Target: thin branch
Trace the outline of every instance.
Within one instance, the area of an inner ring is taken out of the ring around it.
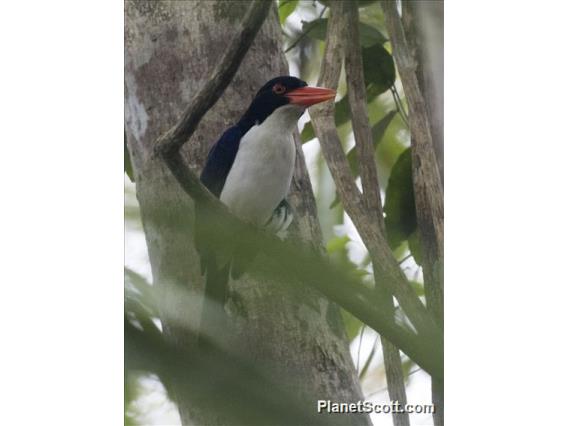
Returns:
[[[400,116],[407,128],[410,128],[406,111],[405,111],[400,98],[396,89],[396,86],[393,85],[390,89],[394,101],[398,112],[399,112]]]
[[[405,108],[404,107],[403,103],[397,88],[396,85],[393,85],[392,88],[394,94],[397,99],[399,104],[401,108],[401,112],[404,116],[407,121],[407,125],[408,123],[408,114]]]
[[[165,158],[174,157],[184,144],[192,135],[201,119],[205,114],[218,100],[230,83],[267,16],[273,2],[255,0],[249,7],[244,18],[239,34],[231,40],[222,59],[213,72],[212,76],[192,100],[178,123],[161,137],[155,149],[158,154]]]
[[[372,349],[359,374],[359,379],[362,379],[365,375],[367,371],[376,352],[376,346],[378,342],[380,336],[377,332],[374,342],[372,346]]]
[[[424,259],[424,286],[428,310],[432,313],[439,327],[443,329],[443,268],[444,256],[443,189],[431,131],[432,128],[426,102],[418,78],[420,65],[415,55],[414,42],[415,27],[411,22],[404,27],[395,2],[382,1],[386,25],[390,35],[393,51],[409,108],[413,170],[412,170],[418,228]],[[432,392],[433,402],[439,408],[433,416],[435,426],[443,425],[443,381],[432,380]],[[412,8],[408,7],[411,3],[404,3],[402,8],[409,12]],[[413,18],[406,13],[405,18]]]
[[[429,119],[430,129],[436,155],[437,162],[443,187],[444,181],[443,144],[444,139],[443,122],[443,96],[444,92],[443,83],[443,13],[444,5],[443,1],[435,2],[422,2],[402,0],[402,23],[408,44],[417,61],[417,68],[416,73],[421,91],[423,95]],[[432,31],[435,26],[436,30]]]
[[[359,42],[359,22],[357,2],[349,2],[346,6],[346,33],[347,37],[345,53],[345,68],[348,93],[348,101],[351,114],[352,127],[355,140],[355,146],[358,158],[364,201],[368,210],[376,216],[376,223],[384,234],[384,224],[379,182],[375,159],[375,152],[373,144],[372,132],[369,122],[367,107],[367,98],[363,68],[362,52]]]
[[[365,220],[371,221],[370,226],[378,227],[378,231],[384,238],[386,234],[380,192],[380,187],[377,170],[371,129],[368,118],[366,88],[364,82],[362,52],[359,42],[359,18],[357,2],[349,2],[346,7],[347,33],[347,47],[345,53],[345,67],[348,90],[348,98],[351,115],[352,126],[355,139],[364,198],[369,213]],[[391,400],[396,400],[403,404],[407,402],[400,352],[385,338],[381,337],[383,357]],[[375,284],[377,295],[384,301],[390,315],[394,318],[394,306],[392,296],[381,281],[377,279]],[[410,425],[408,413],[393,413],[393,421],[396,426],[406,426]],[[369,252],[374,260],[373,267],[376,272],[376,265],[379,261],[377,254]],[[379,278],[379,274],[375,274],[375,278]]]
[[[335,126],[333,103],[324,103],[311,108],[310,115],[325,158],[346,211],[353,221],[376,265],[376,274],[389,290],[397,299],[418,332],[424,336],[430,336],[437,341],[441,335],[433,320],[405,277],[375,219],[369,220],[370,213],[363,200],[361,193],[355,184]],[[345,8],[348,2],[332,2],[331,5],[326,44],[318,85],[336,89],[338,85],[346,37],[346,25]]]
[[[425,250],[426,263],[429,270],[428,275],[438,275],[438,279],[434,279],[441,288],[436,289],[437,297],[435,313],[437,321],[442,325],[442,308],[443,286],[441,278],[441,266],[443,262],[443,191],[432,139],[430,123],[424,98],[421,91],[416,73],[417,64],[407,41],[395,1],[383,1],[382,6],[393,49],[394,55],[405,93],[409,108],[410,128],[412,136],[413,178],[418,223],[422,245]]]
[[[287,53],[295,47],[296,47],[299,42],[313,30],[317,24],[317,21],[321,19],[323,15],[327,8],[327,4],[322,10],[319,16],[313,21],[309,22],[309,23],[305,31],[303,31],[299,37],[283,52]]]

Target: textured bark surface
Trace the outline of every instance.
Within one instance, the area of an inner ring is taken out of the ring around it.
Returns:
[[[128,146],[133,163],[137,190],[151,263],[154,283],[160,287],[164,296],[161,302],[165,334],[175,343],[191,349],[196,342],[183,324],[197,324],[200,312],[188,311],[175,290],[182,285],[200,294],[203,288],[198,259],[193,246],[193,204],[161,161],[152,154],[155,139],[175,123],[195,92],[209,77],[246,10],[249,2],[193,1],[125,2],[125,114]],[[233,338],[235,351],[248,356],[251,360],[270,365],[275,378],[316,406],[315,400],[356,401],[362,397],[336,307],[310,289],[294,293],[275,282],[253,280],[246,277],[231,284],[231,295],[226,308],[238,332]],[[236,122],[260,86],[270,78],[288,73],[280,44],[280,29],[273,9],[230,85],[220,100],[203,118],[192,138],[184,147],[184,156],[192,169],[199,173],[210,147],[219,137],[224,129]],[[289,199],[295,210],[294,235],[317,244],[321,241],[314,200],[301,148],[297,139],[298,151],[294,178]],[[218,417],[214,411],[201,409],[176,394],[183,424],[231,424],[231,419]],[[368,416],[329,416],[328,424],[370,424]]]
[[[346,27],[347,35],[347,44],[345,54],[345,69],[352,123],[360,169],[363,194],[363,200],[369,212],[375,213],[366,215],[374,222],[384,236],[385,228],[378,175],[375,160],[375,154],[372,139],[372,132],[368,116],[361,49],[359,42],[359,19],[358,6],[356,2],[349,2],[346,8],[347,23]],[[400,353],[397,347],[381,335],[381,342],[389,395],[390,399],[403,405],[407,403],[405,383]],[[382,283],[378,272],[380,268],[374,263],[373,268],[375,272],[375,287],[378,296],[385,301],[385,306],[389,308],[389,312],[394,320],[394,305],[392,296]],[[409,413],[392,413],[394,426],[409,426]]]
[[[418,59],[416,72],[421,90],[423,94],[430,125],[431,134],[441,179],[443,186],[444,178],[444,86],[443,82],[444,74],[443,44],[444,38],[444,1],[422,2],[403,2],[402,22],[410,45],[414,51],[414,55]],[[443,272],[436,262],[433,267],[425,268],[426,280],[430,283],[438,279],[439,285],[426,285],[426,297],[429,310],[436,316],[439,324],[443,327]],[[444,386],[442,382],[432,381],[432,399],[437,408],[434,418],[435,426],[442,426],[444,422]],[[436,252],[437,260],[444,254]],[[435,250],[440,249],[432,244]]]
[[[402,21],[409,44],[414,51],[418,59],[417,68],[417,75],[420,87],[423,93],[430,122],[430,128],[440,174],[443,185],[444,175],[444,58],[443,52],[444,46],[444,2],[440,0],[427,2],[407,1],[403,2]]]
[[[427,307],[441,329],[443,329],[443,294],[444,232],[443,189],[441,175],[443,168],[443,95],[440,88],[439,72],[443,70],[443,57],[441,52],[436,58],[432,49],[434,36],[426,31],[433,21],[443,26],[443,2],[403,2],[402,18],[398,13],[396,6],[393,2],[383,1],[382,5],[395,59],[409,106],[412,143],[413,180],[418,225],[424,261],[423,267]],[[444,389],[442,381],[432,381],[432,393],[433,401],[437,408],[434,417],[435,426],[442,426],[444,421]]]

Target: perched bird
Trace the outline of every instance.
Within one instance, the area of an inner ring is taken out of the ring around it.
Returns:
[[[285,199],[291,184],[296,154],[292,134],[300,117],[308,106],[335,98],[335,90],[308,86],[303,80],[289,76],[282,76],[270,80],[258,91],[251,104],[237,124],[227,129],[211,149],[200,178],[203,184],[228,207],[231,212],[244,221],[263,227],[268,227],[276,232],[288,226],[291,219],[290,208]],[[238,258],[220,261],[212,250],[207,247],[206,237],[196,233],[196,245],[201,258],[202,272],[207,273],[205,299],[224,305],[229,274],[236,278],[242,274],[245,261],[239,262]],[[196,212],[196,229],[199,229],[199,221],[207,219],[197,205]],[[208,321],[206,305],[200,321]]]

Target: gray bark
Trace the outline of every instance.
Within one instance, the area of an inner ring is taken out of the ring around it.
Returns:
[[[155,140],[175,123],[195,92],[209,77],[246,10],[249,2],[198,1],[174,1],[170,2],[125,2],[125,116],[128,148],[133,162],[137,191],[151,263],[154,282],[161,290],[160,310],[165,334],[170,341],[189,349],[195,346],[195,335],[186,325],[198,323],[200,312],[188,310],[183,298],[177,297],[179,287],[188,288],[198,295],[202,293],[204,281],[199,270],[199,260],[193,246],[193,202],[181,189],[162,161],[153,154]],[[362,398],[355,370],[350,357],[337,308],[314,291],[307,288],[294,292],[276,282],[255,280],[245,277],[231,284],[231,294],[226,310],[236,328],[233,349],[253,361],[271,365],[274,378],[313,405],[315,412],[317,398],[343,402],[356,401]],[[184,147],[184,157],[195,172],[200,172],[209,148],[219,137],[224,129],[236,122],[260,86],[270,78],[288,73],[280,42],[280,29],[274,9],[266,21],[232,82],[216,105],[204,116],[192,138]],[[289,199],[296,211],[294,235],[317,245],[322,242],[314,200],[299,140],[295,174]],[[174,383],[174,395],[184,424],[231,424],[231,418],[222,418],[225,411],[206,409],[185,399],[182,391],[176,392]],[[334,415],[325,420],[329,424],[371,424],[367,415]]]
[[[372,219],[382,234],[385,235],[385,228],[378,176],[372,139],[372,134],[368,116],[361,49],[359,42],[359,18],[357,2],[349,2],[346,7],[347,25],[347,44],[345,54],[345,69],[352,123],[360,169],[363,194],[363,199],[370,214],[366,215]],[[385,338],[381,336],[384,365],[387,377],[388,390],[391,401],[397,401],[403,405],[407,403],[405,385],[401,359],[398,348]],[[394,318],[394,305],[392,296],[381,282],[379,274],[380,269],[375,262],[373,266],[377,295],[385,301],[385,306],[389,308],[390,315]],[[394,426],[409,426],[409,413],[392,413]],[[375,253],[371,256],[376,258]]]
[[[402,21],[411,46],[414,48],[418,64],[416,72],[420,87],[423,93],[430,124],[430,128],[442,184],[444,180],[444,107],[443,102],[444,96],[443,73],[444,67],[443,48],[444,26],[444,4],[441,0],[432,2],[404,2],[403,7]],[[443,277],[438,277],[439,285],[426,285],[426,297],[429,310],[436,316],[439,324],[443,327]],[[443,426],[444,420],[444,386],[442,382],[432,380],[432,399],[437,408],[434,414],[434,422],[436,426]],[[427,267],[424,272],[426,280],[430,283],[436,280],[437,268]],[[443,253],[437,253],[437,258],[443,257]]]
[[[444,58],[443,54],[444,42],[444,2],[440,0],[427,2],[407,1],[403,2],[402,20],[409,43],[418,59],[417,68],[417,76],[423,93],[430,124],[431,133],[442,183],[444,178],[444,130],[443,126],[444,120]]]
[[[443,37],[443,33],[438,26],[443,26],[443,2],[404,2],[402,20],[398,13],[394,3],[383,0],[382,5],[398,69],[409,106],[412,141],[413,178],[418,226],[424,259],[423,266],[427,307],[439,326],[443,330],[443,262],[444,254],[443,191],[441,175],[443,171],[443,94],[439,75],[443,69],[443,57],[440,49],[434,49],[436,37]],[[443,382],[432,379],[432,396],[436,409],[433,418],[436,426],[443,426],[444,418],[444,389]],[[438,25],[437,36],[427,29],[433,21]]]

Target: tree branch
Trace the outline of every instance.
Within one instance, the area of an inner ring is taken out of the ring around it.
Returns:
[[[423,74],[419,60],[416,56],[416,31],[411,4],[403,2],[403,13],[405,13],[406,32],[394,1],[382,1],[382,6],[396,62],[408,103],[412,146],[413,182],[415,197],[417,220],[424,261],[425,292],[428,310],[431,312],[439,326],[443,329],[443,238],[444,232],[443,215],[443,189],[431,131],[437,129],[438,137],[443,134],[441,124],[433,127],[430,121],[433,110],[429,114],[418,76]],[[443,425],[443,396],[444,392],[443,381],[432,380],[432,393],[433,401],[438,408],[433,417],[436,426]]]
[[[363,69],[363,65],[361,49],[359,42],[359,20],[357,2],[349,2],[346,7],[346,18],[347,22],[346,29],[345,69],[348,94],[348,101],[351,114],[352,127],[354,135],[364,198],[367,209],[376,216],[376,222],[384,234],[384,224],[379,182],[375,161],[375,151],[372,138],[372,132],[369,122],[367,107],[367,97]]]
[[[385,227],[376,162],[371,129],[368,118],[366,89],[364,81],[363,65],[361,49],[359,42],[359,15],[357,2],[349,2],[347,6],[347,45],[345,53],[345,66],[349,105],[351,113],[351,119],[355,140],[365,204],[369,213],[366,217],[378,227],[381,234],[385,237]],[[381,335],[382,350],[390,399],[395,400],[404,405],[407,400],[401,359],[399,350],[389,341]],[[380,269],[373,265],[375,273],[375,285],[377,294],[384,302],[389,314],[394,318],[394,306],[392,296],[381,281],[378,273]],[[409,413],[393,413],[393,421],[395,426],[409,426]],[[372,258],[377,259],[376,254],[371,254]]]
[[[156,147],[155,151],[167,161],[175,155],[192,135],[201,119],[205,114],[218,100],[232,80],[260,28],[265,20],[272,5],[271,1],[255,0],[249,7],[243,20],[242,27],[240,33],[232,39],[226,50],[225,54],[213,72],[212,76],[192,100],[182,116],[179,122],[160,138]]]
[[[402,4],[402,23],[407,42],[417,61],[417,68],[416,73],[421,91],[423,95],[429,120],[431,134],[432,138],[442,185],[444,185],[444,166],[443,162],[444,154],[443,148],[444,138],[443,120],[444,112],[443,98],[444,94],[443,79],[443,34],[444,28],[443,24],[444,2],[419,2],[404,0]]]
[[[335,126],[334,117],[334,103],[325,103],[311,108],[310,113],[323,153],[346,211],[353,221],[377,267],[377,274],[388,289],[398,300],[404,311],[420,334],[441,342],[442,337],[440,331],[401,271],[384,236],[381,232],[376,220],[376,214],[367,209],[363,198],[354,181]],[[336,89],[338,84],[345,44],[347,24],[345,14],[345,8],[348,2],[331,2],[331,6],[326,43],[318,85]],[[373,221],[368,219],[374,217]]]
[[[425,260],[425,289],[427,293],[429,307],[440,327],[443,327],[443,237],[444,233],[443,216],[443,191],[430,129],[430,124],[425,102],[421,91],[416,73],[417,63],[407,41],[395,2],[383,1],[382,6],[393,49],[394,56],[397,64],[409,107],[410,128],[412,137],[412,148],[413,180],[418,224]]]

